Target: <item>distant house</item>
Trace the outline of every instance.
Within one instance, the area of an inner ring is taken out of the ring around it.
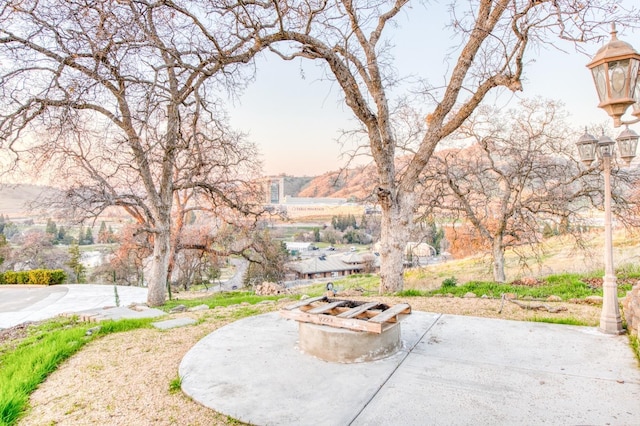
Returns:
[[[437,255],[436,249],[430,245],[425,243],[419,242],[408,242],[405,247],[405,252],[404,254],[406,258],[414,257],[418,257],[423,258],[432,257]],[[374,246],[374,250],[379,251],[381,247],[381,243],[377,242]]]
[[[291,253],[295,252],[300,253],[298,252],[312,251],[318,249],[312,244],[314,243],[306,242],[285,242],[286,246],[286,249]]]
[[[324,254],[300,261],[292,262],[287,264],[288,269],[294,273],[296,279],[332,278],[351,275],[351,274],[372,272],[378,270],[380,265],[379,257],[371,253],[358,253],[351,252],[342,254],[328,255]]]

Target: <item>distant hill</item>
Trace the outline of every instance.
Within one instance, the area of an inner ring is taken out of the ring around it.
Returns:
[[[295,197],[317,197],[342,198],[363,201],[370,199],[376,181],[374,168],[370,166],[363,166],[356,168],[330,172],[314,177],[284,177],[287,181],[287,195]],[[34,217],[55,217],[56,215],[35,207],[40,198],[51,198],[52,192],[59,191],[52,187],[26,184],[18,184],[16,185],[0,185],[0,214],[13,218]],[[117,216],[124,215],[119,211],[108,214]]]
[[[44,196],[51,195],[52,192],[57,190],[50,187],[26,184],[20,184],[16,185],[0,185],[0,214],[14,218],[18,218],[27,216],[32,217],[38,214],[34,206],[38,200]]]
[[[328,172],[314,178],[301,188],[300,192],[295,196],[302,197],[322,197],[354,199],[358,201],[363,201],[371,197],[376,182],[375,175],[375,169],[371,166],[363,166],[353,169],[346,169],[339,171]]]

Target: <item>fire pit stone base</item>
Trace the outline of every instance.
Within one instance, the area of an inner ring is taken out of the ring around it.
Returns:
[[[395,354],[401,347],[401,323],[398,322],[387,328],[381,333],[372,333],[309,323],[299,322],[299,347],[303,352],[329,362],[344,363],[353,363],[375,361]]]

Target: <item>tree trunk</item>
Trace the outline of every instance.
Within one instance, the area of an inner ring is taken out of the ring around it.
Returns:
[[[168,268],[170,256],[170,225],[158,227],[158,232],[154,237],[154,248],[151,266],[151,270],[150,279],[148,285],[148,293],[147,302],[149,306],[159,306],[164,304],[165,300],[165,292],[168,276]]]
[[[495,282],[504,283],[506,280],[504,265],[504,248],[502,244],[502,238],[496,237],[493,241],[492,247],[493,265],[493,274]]]
[[[405,196],[391,197],[383,202],[381,202],[382,209],[381,232],[381,246],[380,250],[381,262],[380,276],[381,278],[379,293],[382,294],[398,292],[403,290],[404,252],[409,238],[410,230],[414,208],[414,199],[413,194],[405,194]]]

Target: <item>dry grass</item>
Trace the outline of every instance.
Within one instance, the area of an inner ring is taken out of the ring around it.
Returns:
[[[242,306],[236,306],[185,314],[199,320],[196,325],[164,331],[153,329],[141,329],[125,333],[112,334],[92,342],[66,362],[41,385],[31,398],[32,409],[18,424],[23,425],[93,425],[97,424],[122,425],[146,424],[163,425],[211,425],[238,424],[238,422],[204,407],[193,401],[180,392],[171,392],[170,383],[176,379],[179,363],[188,350],[204,336],[234,320]],[[507,302],[499,314],[501,300],[448,298],[420,298],[402,298],[410,304],[414,310],[519,320],[548,316],[555,318],[570,317],[592,324],[597,323],[600,307],[562,303],[569,310],[558,314],[538,313],[522,309]],[[256,305],[260,313],[278,309],[285,301],[275,305]],[[390,304],[398,303],[401,299],[375,297],[375,299]]]
[[[579,248],[571,237],[557,237],[546,240],[543,249],[543,253],[535,253],[524,248],[519,248],[521,256],[517,255],[510,249],[505,254],[505,271],[508,282],[528,276],[536,277],[567,273],[584,273],[604,268],[604,261],[603,250],[604,245],[603,234],[600,230],[592,233],[583,235],[584,240],[583,245]],[[493,281],[490,256],[484,256],[478,255],[420,268],[409,274],[405,283],[405,289],[412,288],[426,290],[439,288],[445,278],[456,277],[459,283],[464,283],[470,281]],[[640,245],[636,236],[628,234],[622,229],[614,234],[614,262],[616,266],[634,264],[638,264],[640,260]]]

